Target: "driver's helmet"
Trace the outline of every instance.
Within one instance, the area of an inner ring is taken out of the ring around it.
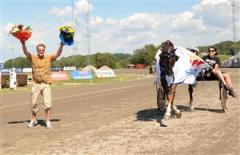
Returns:
[[[190,47],[192,48],[187,48],[188,50],[196,54],[197,56],[199,52],[199,51],[198,47]]]

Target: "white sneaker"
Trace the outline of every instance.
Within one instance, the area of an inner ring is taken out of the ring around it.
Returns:
[[[50,121],[46,121],[46,128],[51,129],[52,127],[51,122]]]
[[[30,128],[32,128],[38,124],[38,121],[36,120],[32,120],[28,123],[27,127]]]

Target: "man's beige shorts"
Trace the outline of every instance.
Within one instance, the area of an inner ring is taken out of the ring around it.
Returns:
[[[51,84],[42,83],[38,84],[39,83],[33,83],[31,96],[32,98],[32,103],[31,108],[32,112],[36,113],[38,110],[38,105],[41,101],[41,95],[43,98],[43,108],[46,110],[51,108],[52,103],[52,99]]]

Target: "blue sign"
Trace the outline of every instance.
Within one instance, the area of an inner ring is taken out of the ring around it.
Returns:
[[[18,73],[20,73],[24,70],[21,68],[15,68],[15,71]]]
[[[8,73],[12,71],[14,69],[12,68],[0,68],[0,71],[4,73]],[[15,68],[15,72],[20,73],[22,72],[22,68]]]
[[[0,69],[1,72],[6,73],[8,73],[12,70],[8,68],[2,68],[4,69]]]
[[[4,67],[4,63],[0,63],[0,69],[3,69]]]
[[[70,74],[72,79],[76,80],[79,79],[92,79],[93,77],[92,72],[90,71],[71,71]]]

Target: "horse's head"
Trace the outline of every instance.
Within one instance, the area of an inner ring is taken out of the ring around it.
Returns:
[[[161,49],[162,53],[160,55],[160,66],[164,69],[165,73],[169,76],[172,76],[173,74],[173,70],[172,70],[175,63],[178,59],[178,57],[175,53],[176,49],[174,47],[173,43],[170,41],[168,40],[164,42],[161,45]]]

